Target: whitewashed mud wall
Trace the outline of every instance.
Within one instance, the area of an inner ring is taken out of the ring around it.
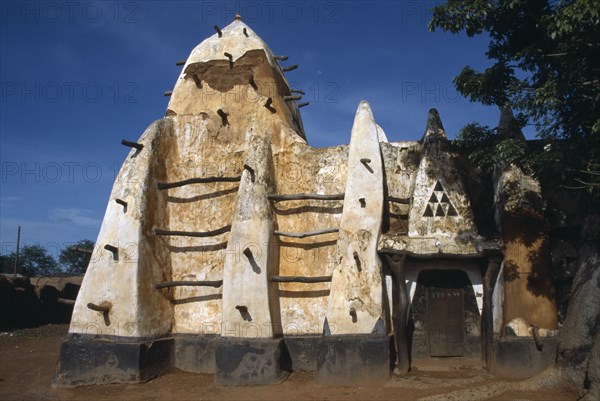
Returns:
[[[165,177],[164,167],[157,155],[163,146],[162,137],[172,130],[171,121],[159,120],[151,125],[137,142],[144,146],[140,151],[132,148],[115,181],[97,241],[98,249],[87,270],[75,306],[69,332],[73,334],[106,334],[129,337],[156,337],[166,334],[171,326],[173,310],[170,302],[154,289],[154,283],[164,280],[170,264],[170,257],[163,239],[155,237],[152,233],[153,226],[168,221],[166,210],[166,198],[154,188],[156,177]]]
[[[379,323],[382,327],[384,321],[381,262],[377,250],[383,214],[383,165],[379,143],[376,123],[368,103],[362,100],[356,112],[349,145],[348,166],[343,211],[340,223],[340,231],[337,243],[336,264],[333,273],[330,298],[328,303],[327,318],[331,334],[371,334]]]

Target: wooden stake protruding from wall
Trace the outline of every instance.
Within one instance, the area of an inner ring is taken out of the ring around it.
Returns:
[[[370,162],[371,164],[371,159],[367,158],[361,158],[360,161],[370,173],[375,173],[369,164]]]
[[[225,126],[229,125],[228,119],[228,115],[230,114],[226,113],[223,109],[218,109],[217,112],[217,114],[221,117],[222,121],[222,125]]]
[[[200,89],[202,88],[202,83],[200,78],[195,74],[193,74],[192,77],[194,81],[197,88]]]
[[[107,313],[110,311],[110,307],[107,305],[99,305],[92,303],[88,303],[87,306],[90,309],[99,312],[103,313]]]
[[[273,101],[271,97],[269,97],[263,106],[273,113],[276,113],[276,109],[272,106],[272,101]]]
[[[107,243],[104,247],[104,248],[113,254],[113,258],[116,262],[118,259],[118,248],[112,245],[108,244]]]
[[[251,85],[253,89],[257,90],[258,88],[257,84],[256,83],[253,75],[250,75],[249,80],[249,84]]]
[[[229,64],[231,70],[233,67],[233,58],[232,54],[228,53],[229,52],[224,52],[224,54],[229,60]]]
[[[118,204],[122,206],[123,206],[124,212],[128,211],[127,210],[127,206],[128,206],[127,202],[121,199],[117,198],[116,197],[115,202]]]
[[[246,170],[250,173],[250,177],[252,182],[255,182],[255,173],[254,169],[247,164],[244,164],[243,166],[245,170]]]
[[[141,144],[136,142],[130,141],[123,139],[122,141],[121,139],[121,144],[128,147],[133,148],[134,148],[139,151],[140,151],[143,149],[144,145]]]

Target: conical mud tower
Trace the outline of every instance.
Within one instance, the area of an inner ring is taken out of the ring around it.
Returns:
[[[215,373],[216,383],[232,385],[269,384],[283,380],[291,370],[316,371],[318,383],[355,385],[384,382],[389,377],[395,354],[405,365],[408,351],[406,328],[408,306],[426,289],[428,327],[417,326],[412,336],[412,357],[493,355],[493,340],[504,326],[496,311],[503,306],[483,301],[494,294],[502,248],[500,242],[480,237],[464,180],[470,172],[459,169],[436,110],[431,110],[425,135],[422,141],[389,143],[366,101],[358,105],[349,145],[315,149],[307,144],[300,113],[302,91],[292,90],[284,74],[296,67],[280,65],[287,57],[276,56],[239,17],[192,50],[173,89],[165,118],[153,123],[136,142],[122,141],[132,148],[114,184],[92,259],[76,302],[68,339],[63,343],[55,383],[60,386],[145,381],[172,367],[193,372]],[[448,297],[450,320],[445,322],[433,309],[441,297]],[[463,320],[465,303],[475,304],[472,319]],[[484,286],[485,275],[492,275],[491,286]],[[440,285],[440,281],[455,283],[454,287]]]

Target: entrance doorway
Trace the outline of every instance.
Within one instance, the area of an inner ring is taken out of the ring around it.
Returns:
[[[472,304],[475,300],[471,282],[465,271],[456,269],[427,269],[420,272],[417,279],[418,284],[421,289],[420,302],[416,293],[416,308],[420,304],[422,308],[422,328],[424,332],[425,352],[429,357],[456,357],[465,356],[466,329],[465,314],[469,314],[465,304],[468,297]]]

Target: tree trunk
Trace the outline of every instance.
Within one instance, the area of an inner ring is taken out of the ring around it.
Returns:
[[[600,238],[600,216],[588,216],[582,231],[582,245],[579,252],[578,263],[578,269],[573,280],[570,300],[564,324],[559,335],[558,360],[558,366],[566,383],[572,390],[579,391],[590,384],[584,385],[588,368],[597,369],[595,362],[590,364],[590,356],[594,347],[594,341],[597,340],[600,326],[600,252],[597,245]]]
[[[587,390],[587,394],[581,400],[587,401],[600,400],[600,334],[597,333],[595,337],[594,344],[589,360],[587,372],[587,376],[586,381],[589,385],[589,390]]]

